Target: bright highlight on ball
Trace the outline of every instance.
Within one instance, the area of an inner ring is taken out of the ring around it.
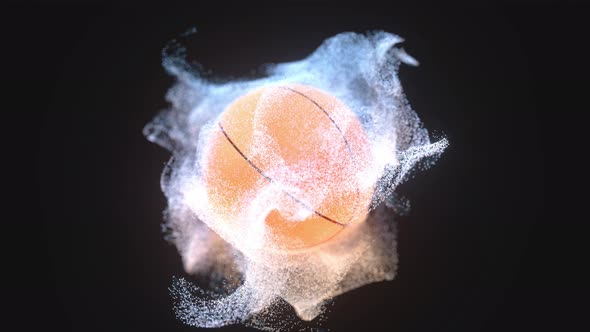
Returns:
[[[247,210],[252,201],[244,198],[255,195],[269,185],[279,188],[279,194],[267,201],[269,209],[260,210],[267,216],[253,216],[265,219],[266,226],[266,238],[273,247],[289,250],[313,247],[333,238],[348,226],[362,221],[366,218],[373,189],[369,186],[363,185],[358,175],[368,164],[371,154],[366,135],[360,123],[352,111],[343,103],[331,95],[316,88],[300,84],[290,84],[263,87],[247,93],[231,103],[221,115],[210,137],[203,171],[211,208],[230,222],[239,223],[244,221],[238,216],[241,211]]]

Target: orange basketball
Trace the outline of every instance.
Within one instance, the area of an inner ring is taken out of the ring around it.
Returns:
[[[209,136],[208,147],[203,158],[203,177],[211,210],[226,217],[223,219],[240,227],[240,211],[248,209],[252,199],[269,187],[274,194],[263,202],[268,209],[260,208],[260,217],[265,223],[265,237],[273,247],[285,250],[303,249],[315,246],[330,240],[347,227],[365,220],[373,192],[373,186],[365,182],[362,175],[370,163],[370,147],[365,133],[355,114],[343,103],[327,93],[316,88],[299,84],[264,86],[240,97],[225,109]]]

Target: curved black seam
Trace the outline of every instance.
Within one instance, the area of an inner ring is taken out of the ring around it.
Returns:
[[[342,137],[344,141],[351,158],[354,162],[354,157],[349,143],[340,127],[339,127],[335,121],[324,108],[320,105],[314,100],[306,95],[296,90],[289,87],[283,86],[279,87],[282,88],[287,89],[302,96],[307,99],[319,108],[328,118],[333,124],[339,132]]]
[[[278,184],[274,180],[267,175],[246,156],[236,145],[231,139],[226,132],[220,122],[218,124],[222,132],[228,141],[233,147],[251,167],[252,167],[264,178],[269,182],[273,184]],[[311,211],[315,214],[335,224],[345,227],[346,225],[322,214],[306,204],[302,201],[288,192],[281,188],[281,190],[289,197],[307,209]]]
[[[342,137],[344,141],[352,161],[354,163],[355,159],[353,154],[349,143],[340,127],[339,127],[335,121],[324,108],[320,105],[314,100],[303,93],[292,88],[285,86],[280,86],[280,88],[283,88],[300,95],[308,100],[318,107],[328,118],[333,124],[336,128]],[[356,213],[358,201],[359,192],[357,187],[356,191],[357,199],[355,202],[354,212],[348,220],[346,224],[353,218],[355,213]]]

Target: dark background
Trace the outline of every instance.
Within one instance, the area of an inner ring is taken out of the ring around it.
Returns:
[[[100,331],[194,331],[175,319],[168,291],[173,276],[185,276],[176,249],[164,241],[160,228],[165,201],[158,180],[170,153],[144,139],[141,128],[166,105],[164,94],[174,81],[161,68],[161,48],[193,25],[200,31],[187,40],[189,58],[200,63],[215,78],[250,77],[265,63],[297,60],[311,53],[324,39],[340,32],[380,29],[405,37],[404,48],[421,62],[420,67],[402,67],[400,76],[411,104],[432,134],[449,138],[450,146],[435,166],[402,185],[398,191],[412,202],[412,212],[399,220],[399,273],[394,281],[368,285],[335,298],[323,326],[331,331],[503,331],[569,329],[573,320],[561,316],[567,303],[557,302],[556,297],[577,291],[562,282],[550,282],[547,277],[558,259],[546,234],[546,159],[553,148],[548,137],[550,114],[558,104],[552,98],[561,82],[554,80],[556,63],[571,61],[566,48],[578,40],[585,14],[581,7],[523,4],[516,6],[464,6],[408,8],[396,5],[292,4],[235,5],[221,2],[218,7],[204,6],[20,6],[3,10],[4,80],[8,93],[4,105],[5,163],[25,173],[5,173],[15,200],[6,208],[6,223],[20,226],[17,231],[6,230],[4,244],[15,282],[3,283],[19,330]],[[249,330],[235,325],[222,331]]]

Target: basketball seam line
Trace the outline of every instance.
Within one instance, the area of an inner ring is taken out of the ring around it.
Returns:
[[[341,135],[344,142],[346,146],[352,161],[354,163],[355,159],[352,150],[348,141],[346,137],[341,129],[335,121],[325,109],[314,100],[300,91],[294,89],[287,86],[280,86],[279,88],[285,89],[295,93],[305,98],[311,102],[319,108],[327,117],[332,123]],[[350,217],[346,223],[347,225],[351,219],[355,216],[358,208],[359,200],[359,191],[357,186],[356,190],[356,198],[352,215]]]
[[[244,160],[262,176],[269,182],[273,184],[277,184],[277,182],[267,175],[246,156],[235,144],[228,135],[224,129],[220,122],[218,122],[218,126],[219,126],[222,132],[228,141],[237,152],[241,155]],[[315,214],[333,223],[341,226],[346,228],[346,224],[344,224],[324,215],[316,210],[309,206],[304,202],[285,190],[281,188],[282,193],[283,192],[292,199]]]
[[[319,108],[328,118],[333,124],[336,128],[342,137],[344,141],[348,151],[350,155],[354,162],[354,157],[349,143],[340,127],[339,127],[335,121],[324,108],[320,105],[314,100],[306,95],[294,89],[287,87],[282,86],[281,88],[289,90],[302,96],[311,102]]]

